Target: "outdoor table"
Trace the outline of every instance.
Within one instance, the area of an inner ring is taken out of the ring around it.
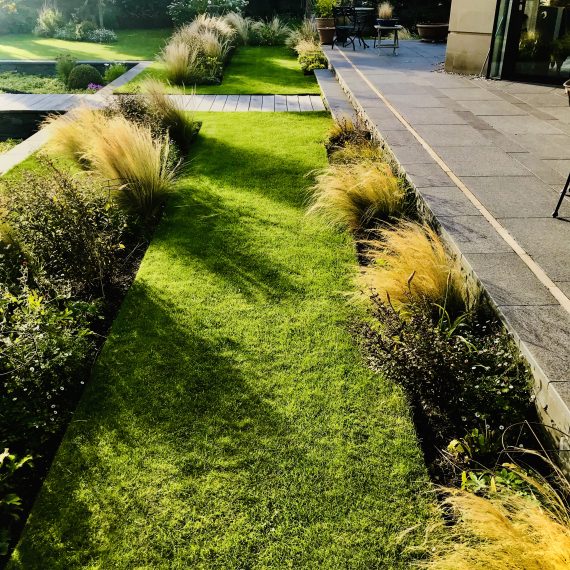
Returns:
[[[393,26],[389,26],[375,25],[374,27],[377,32],[377,36],[374,41],[374,48],[378,47],[379,49],[384,48],[393,49],[393,54],[396,55],[396,51],[399,47],[399,41],[398,32],[404,27],[400,25]],[[393,42],[389,43],[382,44],[382,32],[393,32],[394,35]]]

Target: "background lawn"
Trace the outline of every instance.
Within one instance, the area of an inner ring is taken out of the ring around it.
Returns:
[[[151,30],[126,30],[118,31],[118,42],[113,44],[102,44],[86,42],[79,42],[37,37],[32,34],[9,34],[0,36],[0,59],[53,59],[61,53],[68,53],[79,59],[96,60],[153,60],[173,31],[168,29],[153,29]]]
[[[179,184],[106,343],[91,380],[60,449],[9,567],[27,570],[97,568],[208,569],[409,569],[411,554],[405,547],[422,541],[426,523],[435,517],[428,481],[406,401],[400,390],[366,368],[347,328],[359,311],[346,300],[357,268],[352,238],[304,215],[308,172],[327,163],[322,141],[331,119],[323,114],[196,114],[204,122],[188,173]],[[402,540],[399,534],[417,524]]]
[[[302,72],[294,54],[288,49],[284,47],[259,47],[248,46],[238,48],[225,71],[222,85],[196,86],[196,92],[200,94],[319,94],[320,90],[313,74],[305,76]],[[125,86],[117,91],[122,92],[132,92],[140,81],[149,76],[157,78],[167,83],[163,68],[160,63],[156,63]],[[184,88],[169,86],[169,93],[192,93],[193,85]]]

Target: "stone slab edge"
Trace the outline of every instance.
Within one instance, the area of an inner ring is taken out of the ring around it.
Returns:
[[[329,64],[339,83],[355,110],[357,115],[364,121],[378,140],[390,153],[394,161],[419,199],[419,203],[423,214],[438,225],[441,235],[449,249],[451,254],[457,257],[468,280],[484,293],[490,304],[515,342],[524,357],[528,363],[532,373],[534,382],[535,404],[548,436],[554,441],[561,451],[570,451],[570,440],[559,433],[570,434],[570,408],[568,404],[559,394],[554,383],[550,380],[529,348],[509,322],[497,304],[482,284],[477,275],[457,244],[437,220],[421,193],[414,185],[402,166],[398,162],[392,150],[387,143],[373,121],[369,120],[365,111],[342,77],[334,68],[334,64],[329,60]],[[566,458],[565,470],[570,473],[570,459]],[[565,456],[570,454],[561,454],[561,459]]]

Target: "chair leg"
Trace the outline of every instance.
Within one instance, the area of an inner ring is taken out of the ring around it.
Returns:
[[[560,195],[558,202],[554,211],[552,215],[552,217],[556,218],[558,217],[558,213],[561,206],[564,198],[568,193],[570,189],[570,173],[564,187]]]

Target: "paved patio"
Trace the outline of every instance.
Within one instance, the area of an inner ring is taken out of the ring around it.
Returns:
[[[355,107],[381,136],[442,227],[445,236],[482,283],[534,368],[537,381],[537,401],[545,418],[562,431],[570,431],[570,198],[563,206],[558,221],[551,217],[558,195],[570,170],[570,108],[563,88],[495,81],[447,74],[439,71],[445,56],[445,46],[405,40],[398,55],[378,50],[327,49],[326,53],[339,82]],[[568,442],[563,439],[560,446],[568,449]]]

